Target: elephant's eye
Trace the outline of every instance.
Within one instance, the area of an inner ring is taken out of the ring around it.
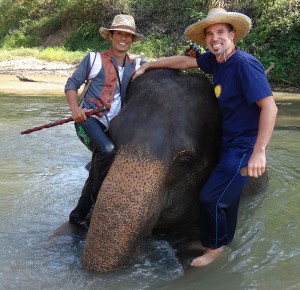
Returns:
[[[172,167],[184,170],[187,169],[188,169],[194,164],[195,160],[195,156],[192,156],[188,155],[186,156],[182,156],[179,158],[175,160]]]
[[[173,183],[186,178],[187,177],[194,174],[197,170],[196,168],[197,164],[195,150],[191,149],[187,149],[180,152],[175,156],[169,169],[168,179],[168,183],[172,184]]]
[[[173,161],[171,167],[175,166],[176,167],[182,167],[191,166],[191,164],[195,162],[196,158],[196,154],[194,149],[190,148],[188,148],[176,154],[176,155],[173,159]]]

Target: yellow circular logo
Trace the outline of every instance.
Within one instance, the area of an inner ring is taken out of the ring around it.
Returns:
[[[216,85],[214,89],[216,97],[219,98],[221,94],[222,90],[221,85]]]

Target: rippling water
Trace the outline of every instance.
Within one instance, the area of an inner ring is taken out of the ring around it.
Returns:
[[[83,233],[62,234],[56,231],[67,221],[70,210],[75,206],[87,174],[84,166],[91,155],[76,138],[72,123],[21,136],[20,131],[66,117],[70,114],[63,96],[30,96],[6,94],[0,95],[2,112],[0,116],[0,178],[1,182],[0,193],[0,238],[1,242],[0,255],[0,289],[197,289],[300,289],[300,245],[299,224],[300,212],[299,179],[300,175],[299,164],[300,159],[299,146],[300,142],[299,121],[300,95],[276,96],[280,99],[278,124],[268,149],[270,184],[262,193],[242,198],[235,241],[216,262],[203,269],[189,269],[185,273],[177,259],[174,251],[167,242],[150,240],[145,242],[145,252],[127,269],[115,271],[107,274],[98,274],[85,271],[81,268],[80,258],[84,243]]]

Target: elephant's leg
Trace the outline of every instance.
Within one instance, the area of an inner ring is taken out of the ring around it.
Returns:
[[[130,258],[135,251],[139,241],[151,232],[158,218],[165,200],[160,191],[160,181],[163,180],[165,173],[163,164],[159,161],[136,150],[120,148],[102,186],[96,203],[87,237],[83,255],[83,266],[88,269],[99,271],[107,271],[114,268],[118,268],[128,264]]]

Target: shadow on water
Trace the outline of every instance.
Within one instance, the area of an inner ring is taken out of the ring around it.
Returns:
[[[84,167],[91,155],[77,139],[72,123],[21,136],[20,132],[26,129],[58,120],[69,116],[69,110],[64,98],[56,95],[42,96],[21,96],[10,94],[1,94],[2,113],[0,117],[0,168],[1,190],[0,216],[1,220],[0,237],[0,289],[199,289],[300,289],[299,267],[300,263],[299,236],[300,201],[299,197],[300,157],[299,149],[300,137],[298,128],[299,124],[300,95],[275,96],[280,104],[276,130],[268,148],[268,160],[270,179],[269,185],[258,194],[245,196],[241,201],[238,224],[235,240],[225,251],[219,260],[203,269],[189,268],[185,271],[179,262],[174,249],[164,240],[146,240],[141,255],[137,256],[127,268],[104,274],[94,273],[83,270],[80,261],[85,239],[85,233],[73,228],[66,222],[69,213],[76,203],[87,175]]]

